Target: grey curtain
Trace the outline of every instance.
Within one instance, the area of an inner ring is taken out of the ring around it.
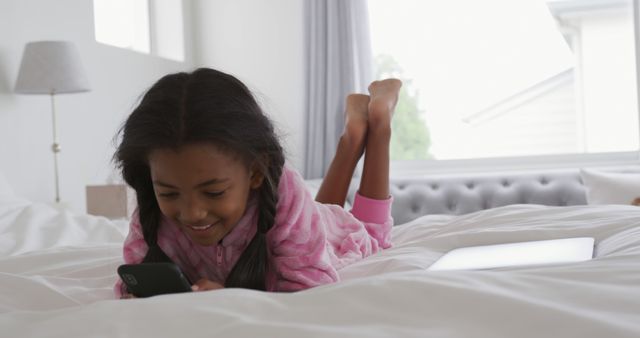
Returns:
[[[305,0],[306,44],[306,105],[305,162],[304,175],[307,179],[323,177],[335,152],[339,138],[344,128],[344,108],[346,96],[350,93],[367,93],[367,87],[373,77],[373,67],[367,5],[367,0]]]

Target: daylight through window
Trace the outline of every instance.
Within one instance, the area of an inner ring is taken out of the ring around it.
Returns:
[[[396,160],[488,158],[539,155],[600,153],[637,151],[639,147],[639,132],[633,9],[631,0],[582,1],[578,0],[556,1],[530,0],[523,1],[501,0],[473,1],[369,0],[371,32],[378,77],[393,75],[405,80],[393,127],[392,158]]]
[[[97,42],[178,61],[184,61],[184,37],[182,0],[94,0],[95,37]]]

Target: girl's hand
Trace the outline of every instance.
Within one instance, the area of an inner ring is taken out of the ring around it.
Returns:
[[[204,291],[220,289],[224,288],[224,286],[219,283],[211,281],[205,278],[202,278],[192,285],[192,291]]]

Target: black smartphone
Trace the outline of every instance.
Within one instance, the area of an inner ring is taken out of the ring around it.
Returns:
[[[164,294],[187,292],[191,292],[191,284],[175,263],[153,263],[125,264],[118,267],[117,271],[122,280],[128,288],[129,292],[138,297],[147,297]]]

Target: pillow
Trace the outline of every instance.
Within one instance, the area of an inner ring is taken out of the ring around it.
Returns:
[[[581,176],[586,189],[586,197],[588,204],[592,205],[601,204],[620,204],[629,205],[633,204],[636,199],[640,197],[640,173],[632,173],[606,172],[589,169],[581,169]]]
[[[14,192],[9,183],[1,172],[0,173],[0,196],[13,196]]]

